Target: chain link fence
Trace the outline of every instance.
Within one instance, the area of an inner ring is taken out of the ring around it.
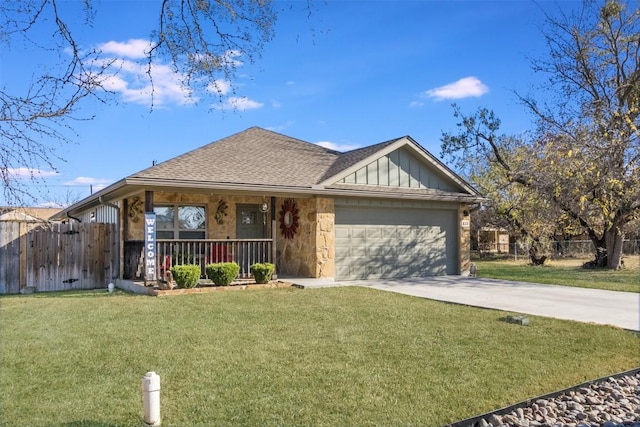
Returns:
[[[574,240],[576,241],[553,242],[549,243],[544,252],[552,257],[562,257],[589,258],[593,257],[595,252],[593,244],[590,240]],[[515,259],[528,258],[528,245],[524,243],[511,243],[509,244],[496,242],[491,244],[480,244],[477,251],[472,251],[472,256],[480,258],[489,257],[507,257]],[[625,240],[623,243],[623,255],[627,256],[634,255],[640,255],[640,240]]]

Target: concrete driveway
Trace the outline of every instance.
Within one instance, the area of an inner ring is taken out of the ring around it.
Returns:
[[[317,286],[338,286],[342,285],[361,286],[436,300],[507,311],[583,322],[617,326],[629,330],[640,331],[640,294],[636,293],[611,291],[489,279],[455,276],[438,276],[440,277],[346,281],[330,283],[326,279]],[[311,281],[301,285],[305,287],[315,287]]]

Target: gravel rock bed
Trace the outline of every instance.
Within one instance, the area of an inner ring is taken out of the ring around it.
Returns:
[[[508,412],[499,411],[489,415],[471,420],[468,424],[463,422],[454,424],[459,427],[593,427],[620,427],[625,426],[640,427],[640,370],[629,374],[613,377],[576,387],[547,398],[540,398],[525,404],[514,405],[515,409]]]

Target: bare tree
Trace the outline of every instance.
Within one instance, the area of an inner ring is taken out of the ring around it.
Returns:
[[[536,184],[541,190],[553,197],[558,206],[585,229],[596,249],[595,263],[613,269],[620,269],[625,225],[640,216],[640,11],[638,1],[626,3],[616,0],[609,0],[604,5],[594,2],[585,2],[580,12],[573,15],[560,14],[558,19],[547,15],[546,41],[549,49],[549,58],[533,61],[533,69],[549,75],[546,94],[552,94],[548,103],[542,103],[530,96],[520,98],[537,119],[539,125],[536,148],[542,153],[543,162],[538,167],[545,170]]]
[[[456,106],[454,114],[461,118],[459,134],[444,133],[442,140],[443,154],[453,156],[475,154],[501,170],[501,176],[509,182],[535,191],[539,197],[550,201],[565,214],[566,219],[581,226],[593,242],[597,259],[591,264],[616,269],[621,267],[622,245],[626,225],[640,216],[640,10],[615,0],[610,0],[604,6],[586,1],[578,15],[547,16],[547,27],[544,33],[549,49],[548,58],[533,61],[533,69],[549,75],[547,86],[533,96],[518,96],[536,118],[538,127],[532,134],[518,138],[524,143],[514,149],[503,142],[509,139],[499,133],[500,122],[491,111],[482,108],[472,115],[463,115]],[[541,102],[542,95],[550,95]]]
[[[44,168],[55,171],[57,162],[64,161],[57,154],[58,145],[68,143],[73,132],[73,120],[91,120],[92,114],[79,114],[79,107],[88,97],[104,102],[112,100],[108,78],[118,71],[118,59],[108,59],[97,49],[79,45],[68,16],[64,16],[58,0],[23,0],[16,2],[0,2],[0,42],[9,48],[23,46],[49,54],[58,53],[61,62],[54,64],[41,64],[27,88],[0,87],[0,182],[6,199],[12,204],[28,204],[36,202],[36,196],[18,179],[27,175],[32,182],[43,183],[43,178],[38,172]],[[157,29],[150,29],[149,48],[145,51],[148,77],[153,85],[152,70],[156,60],[168,61],[184,87],[190,91],[221,96],[221,91],[214,86],[221,79],[232,79],[239,55],[245,61],[253,61],[258,58],[264,46],[272,37],[277,14],[273,4],[267,0],[164,0],[159,4]],[[89,25],[97,12],[91,0],[83,0],[82,7],[86,16],[78,30]],[[36,30],[50,30],[51,37],[36,39]]]

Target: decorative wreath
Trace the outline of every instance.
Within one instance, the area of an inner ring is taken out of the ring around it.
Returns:
[[[299,211],[295,201],[291,199],[286,199],[282,205],[279,213],[280,229],[283,236],[287,239],[292,239],[296,233],[299,225]]]

